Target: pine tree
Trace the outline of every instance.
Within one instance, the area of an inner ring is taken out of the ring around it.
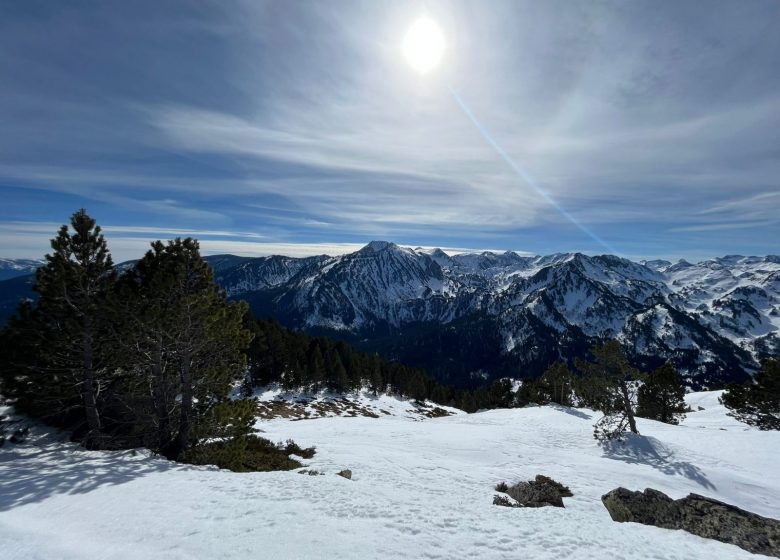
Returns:
[[[522,380],[520,386],[515,393],[515,401],[518,407],[524,407],[532,404],[541,405],[545,405],[549,403],[549,398],[546,392],[537,379],[526,378]]]
[[[325,360],[320,349],[320,345],[315,340],[309,349],[307,384],[311,384],[315,392],[320,389],[325,379]]]
[[[623,434],[628,430],[635,434],[639,433],[637,429],[634,414],[634,408],[636,404],[636,393],[632,382],[641,378],[639,372],[628,364],[628,360],[618,341],[609,341],[602,345],[591,348],[591,354],[595,357],[595,362],[577,361],[577,366],[587,376],[594,376],[600,383],[594,383],[593,387],[602,387],[603,394],[593,396],[593,402],[604,415],[594,426],[594,437],[602,441],[622,438]]]
[[[780,358],[763,360],[761,368],[752,381],[742,385],[730,385],[722,396],[721,401],[730,411],[730,415],[741,421],[764,430],[780,430]]]
[[[472,413],[477,411],[478,409],[475,399],[471,392],[467,391],[463,393],[458,407],[468,413]]]
[[[575,379],[573,374],[564,362],[555,362],[549,366],[540,379],[540,383],[544,392],[546,392],[551,402],[565,406],[573,406],[572,397]]]
[[[645,382],[638,390],[638,401],[637,416],[652,419],[671,424],[677,424],[684,418],[687,407],[684,401],[685,389],[679,374],[673,366],[668,362],[649,374]]]
[[[137,319],[130,345],[138,350],[129,362],[136,365],[136,385],[148,393],[157,433],[156,448],[170,458],[177,459],[184,457],[190,448],[210,436],[207,428],[214,417],[214,409],[219,405],[223,420],[232,405],[229,399],[231,388],[243,379],[246,363],[242,350],[250,343],[251,333],[242,326],[247,304],[227,301],[225,295],[214,282],[212,269],[201,258],[197,240],[177,238],[166,245],[159,241],[152,244],[152,248],[126,277],[126,288],[137,303],[134,313]]]
[[[494,408],[510,408],[515,397],[512,391],[512,380],[504,378],[495,380],[491,385],[490,392],[490,405]]]
[[[378,358],[374,355],[368,357],[367,363],[369,384],[375,396],[379,393],[386,390],[385,384],[381,372],[381,365]]]
[[[102,398],[110,384],[108,315],[106,297],[116,278],[108,248],[100,228],[82,208],[71,217],[70,228],[64,224],[51,242],[52,253],[46,255],[46,264],[37,270],[34,288],[40,296],[35,308],[22,307],[10,327],[17,334],[24,332],[32,339],[22,344],[28,349],[24,361],[17,361],[13,370],[18,374],[16,387],[21,389],[22,410],[27,406],[39,417],[76,430],[76,436],[88,448],[102,448],[108,443],[101,416]]]

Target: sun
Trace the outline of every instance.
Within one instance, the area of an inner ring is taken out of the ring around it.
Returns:
[[[409,64],[420,74],[426,74],[436,67],[441,59],[445,49],[445,43],[444,36],[438,24],[427,16],[422,16],[413,23],[405,36],[402,47],[405,56]]]

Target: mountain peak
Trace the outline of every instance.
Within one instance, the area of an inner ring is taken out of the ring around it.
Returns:
[[[397,245],[391,242],[379,240],[370,241],[366,246],[361,249],[361,251],[366,252],[378,252],[389,249],[396,249],[399,247]]]

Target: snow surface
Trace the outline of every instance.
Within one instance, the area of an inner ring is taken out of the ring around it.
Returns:
[[[694,411],[680,427],[639,420],[642,436],[606,449],[592,439],[592,425],[598,415],[588,410],[551,407],[499,410],[422,420],[395,413],[378,417],[331,417],[297,421],[278,419],[257,422],[267,437],[276,440],[292,438],[302,445],[317,445],[317,455],[306,464],[326,474],[312,477],[291,472],[241,474],[174,464],[140,452],[86,452],[36,428],[30,443],[0,449],[0,557],[7,560],[251,558],[426,559],[479,558],[741,559],[755,557],[739,548],[682,532],[612,522],[599,497],[619,485],[632,489],[656,488],[676,498],[695,492],[723,500],[766,516],[780,517],[780,477],[776,468],[779,433],[754,430],[728,417],[717,402],[718,392],[689,394]],[[515,482],[542,473],[570,486],[575,497],[563,499],[567,508],[514,509],[492,506],[493,486],[500,481]],[[354,471],[351,482],[334,474],[345,467]]]

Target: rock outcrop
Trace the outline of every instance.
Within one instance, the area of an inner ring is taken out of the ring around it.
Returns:
[[[736,545],[752,553],[768,555],[780,558],[780,520],[768,518],[710,498],[695,494],[690,494],[685,498],[674,500],[658,490],[647,489],[643,492],[635,492],[622,488],[618,488],[602,496],[602,501],[615,522],[634,522],[669,529],[681,529],[698,536]]]
[[[506,494],[515,501],[510,500],[504,496],[496,495],[493,504],[511,507],[542,507],[547,506],[564,507],[562,498],[572,496],[569,488],[543,475],[537,475],[534,481],[522,481],[510,487],[503,482],[496,486],[496,490]]]

